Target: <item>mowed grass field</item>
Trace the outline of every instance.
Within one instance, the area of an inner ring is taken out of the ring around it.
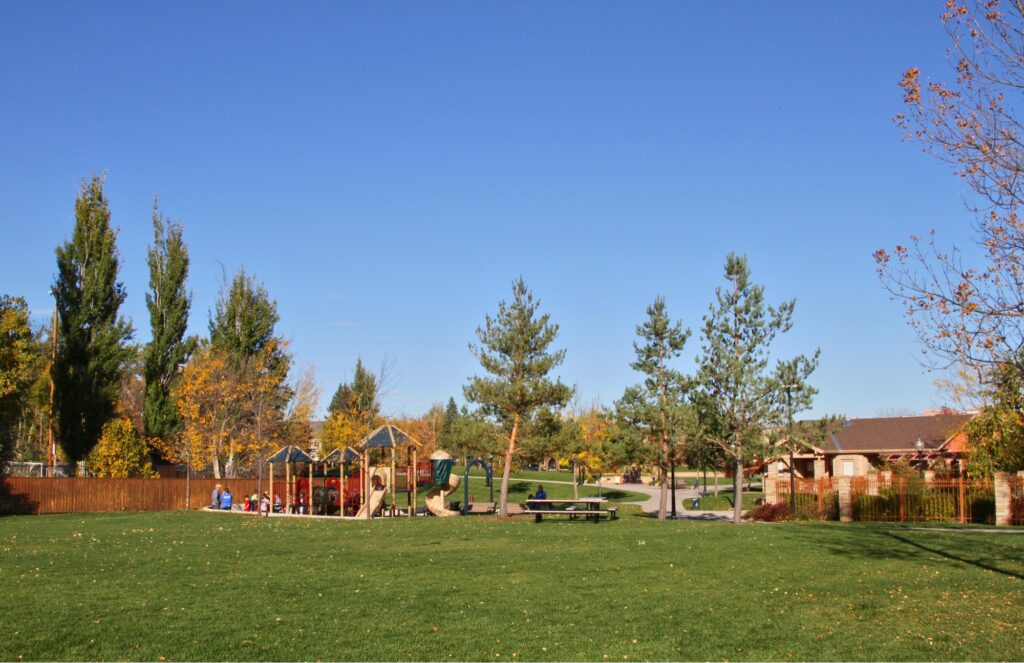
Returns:
[[[1024,651],[1024,535],[832,524],[740,525],[709,522],[660,522],[628,512],[614,523],[505,521],[488,518],[426,518],[347,522],[192,513],[153,513],[0,517],[0,592],[4,606],[0,652],[1,660],[576,660],[1017,660]]]

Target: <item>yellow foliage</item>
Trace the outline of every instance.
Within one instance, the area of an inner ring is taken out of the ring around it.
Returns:
[[[110,421],[104,426],[101,438],[91,455],[87,465],[94,476],[103,477],[122,478],[139,476],[146,477],[155,477],[156,473],[152,470],[148,447],[143,437],[139,434],[129,417],[120,417]]]
[[[368,425],[350,413],[343,411],[332,414],[325,423],[321,435],[321,444],[323,452],[328,453],[336,448],[342,449],[347,446],[355,446],[364,439],[370,431]]]

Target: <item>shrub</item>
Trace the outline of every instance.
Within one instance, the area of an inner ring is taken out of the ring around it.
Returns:
[[[790,510],[788,505],[783,503],[770,504],[766,503],[759,506],[752,511],[748,512],[750,518],[754,520],[769,522],[778,522],[789,518],[790,514]]]

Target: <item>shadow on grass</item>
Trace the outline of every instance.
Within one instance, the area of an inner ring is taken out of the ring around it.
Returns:
[[[32,501],[24,494],[16,494],[12,492],[10,488],[4,480],[0,477],[0,515],[23,515],[36,513],[38,507],[38,503]]]
[[[926,530],[909,531],[891,527],[873,526],[825,526],[830,530],[829,535],[823,536],[822,528],[813,526],[800,533],[800,537],[807,539],[806,544],[825,547],[834,555],[863,559],[903,560],[915,562],[926,561],[937,556],[949,561],[997,573],[1024,581],[1024,547],[1015,544],[1009,537],[1004,539],[991,538],[980,540],[975,536],[966,536],[950,533],[938,536]]]

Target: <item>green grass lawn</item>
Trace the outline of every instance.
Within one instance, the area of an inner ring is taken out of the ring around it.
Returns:
[[[261,518],[196,513],[0,517],[0,595],[5,600],[0,660],[282,660],[305,659],[410,660],[615,660],[657,659],[744,660],[963,660],[1020,659],[1024,621],[1024,536],[875,525],[803,524],[780,525],[671,522],[628,516],[612,523],[505,521],[487,518],[420,518],[364,522]]]
[[[700,505],[699,509],[703,511],[720,511],[731,510],[735,503],[734,495],[731,489],[727,491],[720,490],[719,495],[710,494],[704,497],[700,498]],[[764,497],[763,492],[757,491],[750,491],[744,490],[742,494],[743,509],[751,509],[755,508],[755,501]],[[693,510],[692,502],[690,498],[685,498],[681,501],[686,510]]]

